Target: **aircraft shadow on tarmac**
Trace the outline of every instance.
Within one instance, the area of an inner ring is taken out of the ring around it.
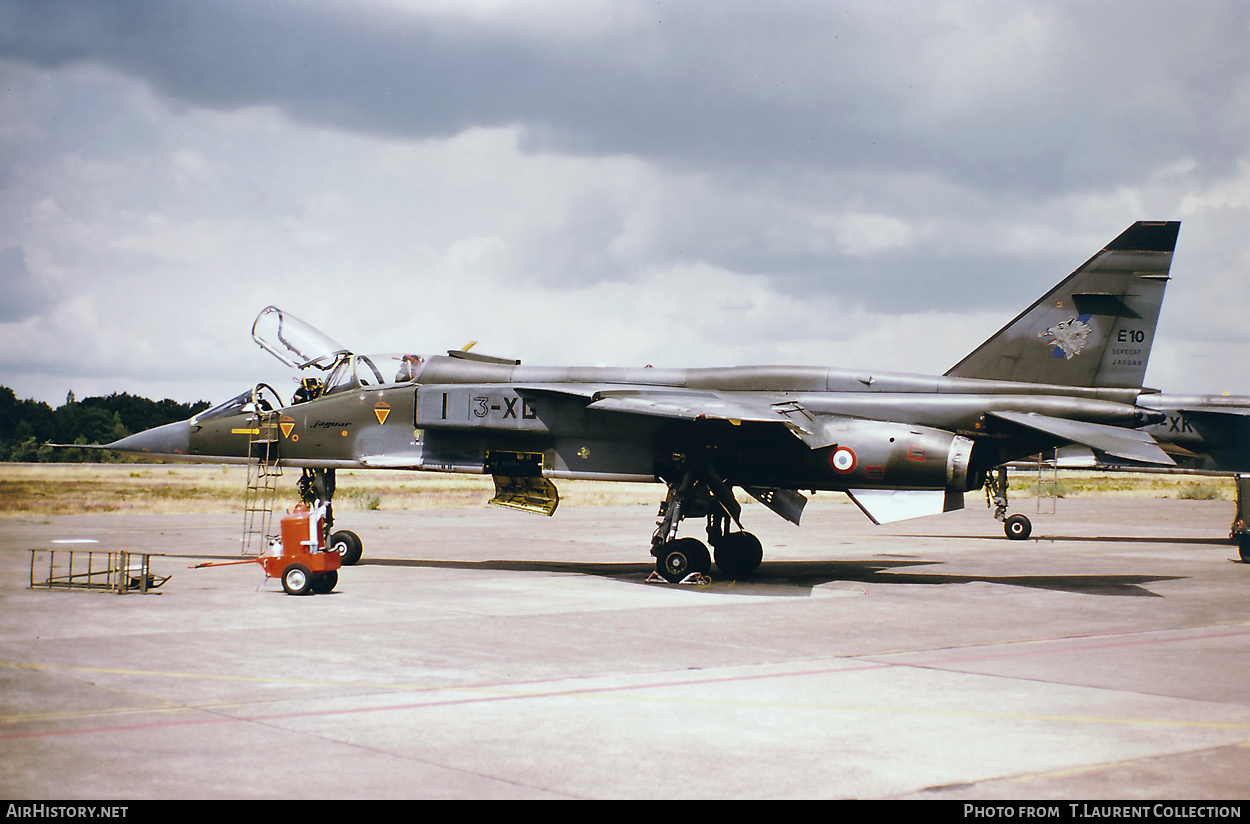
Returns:
[[[1123,537],[1089,536],[1042,536],[1042,540],[1049,541],[1095,542],[1106,543],[1127,543],[1173,545],[1183,545],[1207,547],[1236,547],[1236,543],[1230,539],[1224,538],[1188,538],[1166,537]]]
[[[1067,542],[1121,543],[1201,546],[1208,547],[1236,547],[1236,542],[1228,538],[1188,537],[1099,536],[1093,535],[1051,535],[1034,533],[1031,539],[1021,542],[1022,547],[1032,543]],[[986,540],[1001,544],[1002,535],[956,535],[934,534],[932,535],[916,535],[915,537],[933,539]]]
[[[778,597],[809,597],[813,588],[830,583],[894,584],[930,586],[973,583],[977,582],[1091,595],[1131,597],[1162,597],[1143,587],[1151,583],[1177,579],[1183,576],[1111,575],[1059,575],[991,576],[945,574],[937,572],[898,572],[899,567],[939,566],[939,561],[874,559],[859,560],[767,561],[748,577],[737,580],[711,572],[709,585],[683,588],[695,591]],[[452,569],[533,572],[592,575],[644,585],[655,567],[646,563],[608,563],[504,560],[466,561],[427,559],[370,559],[361,561],[359,565]]]

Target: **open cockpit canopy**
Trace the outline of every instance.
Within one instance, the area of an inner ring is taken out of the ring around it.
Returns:
[[[288,366],[298,369],[314,366],[324,371],[331,369],[342,356],[349,355],[350,351],[300,319],[274,306],[268,306],[260,312],[253,324],[252,335],[256,343]]]
[[[269,306],[260,312],[253,324],[252,335],[256,343],[288,366],[300,370],[312,367],[330,374],[316,380],[316,394],[329,394],[364,387],[375,387],[415,381],[427,361],[424,356],[400,353],[357,355],[298,318],[274,306]]]

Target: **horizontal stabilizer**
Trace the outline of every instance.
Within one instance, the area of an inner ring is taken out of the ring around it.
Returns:
[[[1220,420],[1223,415],[1235,420],[1250,417],[1250,406],[1227,406],[1225,407],[1205,408],[1201,407],[1183,408],[1178,411],[1187,416],[1195,418],[1206,416],[1213,420]]]
[[[955,511],[963,508],[963,497],[960,493],[943,490],[913,490],[860,489],[847,491],[847,496],[876,524],[880,524]]]
[[[1122,459],[1144,463],[1171,466],[1176,464],[1149,434],[1131,429],[1047,416],[1034,413],[1000,411],[987,413],[992,416],[1072,443],[1086,446],[1098,452]]]

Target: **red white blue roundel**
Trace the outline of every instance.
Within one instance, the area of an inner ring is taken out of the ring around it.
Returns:
[[[857,464],[857,458],[854,452],[850,448],[844,447],[838,447],[830,455],[829,462],[832,469],[836,472],[844,474],[853,471]]]

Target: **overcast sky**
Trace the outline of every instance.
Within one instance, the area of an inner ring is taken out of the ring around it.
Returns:
[[[1147,383],[1172,392],[1250,394],[1250,7],[1246,0],[933,1],[413,0],[0,0],[0,384],[49,403],[113,392],[218,402],[264,379],[289,392],[288,372],[250,340],[252,319],[274,303],[358,351],[440,352],[477,339],[477,350],[533,363],[686,366],[789,362],[940,374],[1137,219],[1183,221]]]

